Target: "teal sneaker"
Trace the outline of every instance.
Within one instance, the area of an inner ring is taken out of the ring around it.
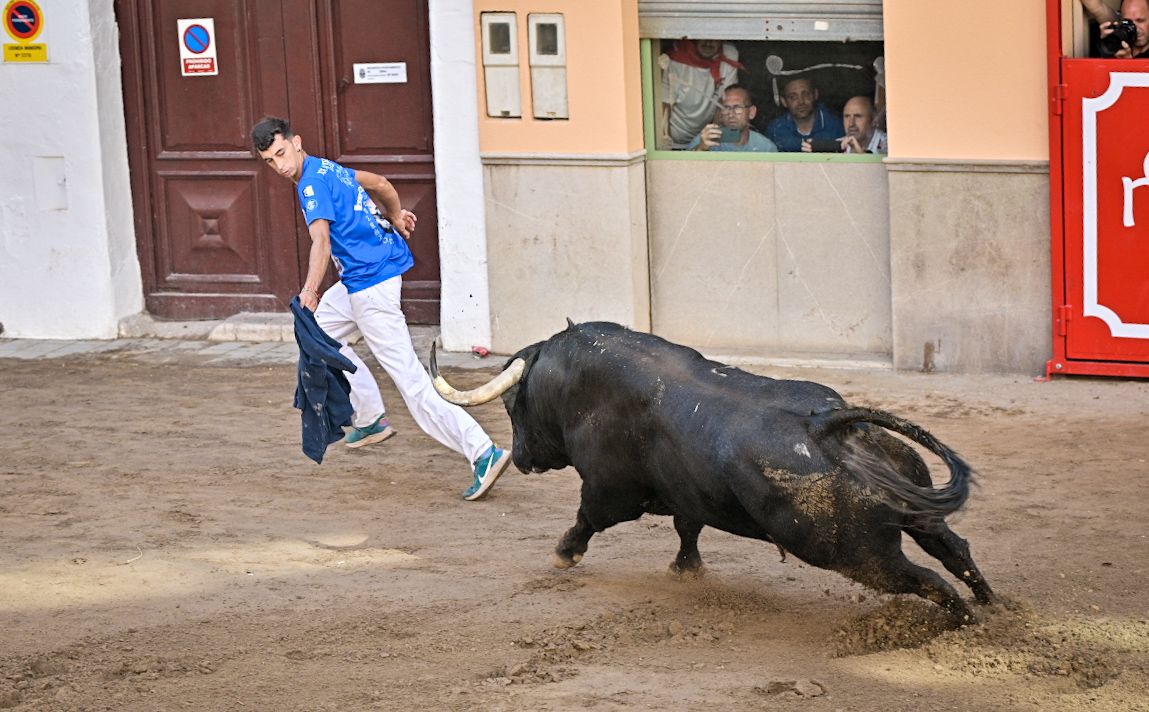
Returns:
[[[349,448],[358,448],[381,442],[395,435],[396,431],[389,425],[389,421],[384,413],[375,422],[364,428],[352,427],[347,433],[344,439],[345,445]]]
[[[474,462],[474,481],[472,485],[464,494],[464,500],[473,501],[483,497],[510,463],[511,459],[511,452],[492,446]]]

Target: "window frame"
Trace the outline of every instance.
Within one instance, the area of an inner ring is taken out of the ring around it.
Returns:
[[[666,160],[739,161],[797,163],[880,163],[886,158],[886,154],[852,154],[830,153],[774,152],[717,152],[657,149],[656,134],[659,109],[655,104],[654,95],[655,67],[653,45],[656,38],[642,38],[640,51],[642,79],[643,133],[647,160]]]

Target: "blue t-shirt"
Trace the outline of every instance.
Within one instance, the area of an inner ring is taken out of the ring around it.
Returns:
[[[362,290],[407,272],[414,264],[414,258],[405,240],[394,228],[381,224],[374,215],[374,203],[355,179],[355,171],[327,159],[307,155],[297,190],[307,225],[318,219],[326,219],[330,224],[331,250],[342,281],[350,294]]]
[[[833,114],[823,104],[817,103],[816,108],[814,126],[809,134],[801,134],[792,115],[788,112],[770,122],[767,128],[767,135],[777,146],[780,151],[787,152],[800,152],[803,139],[837,139],[845,136],[844,126],[841,118]]]

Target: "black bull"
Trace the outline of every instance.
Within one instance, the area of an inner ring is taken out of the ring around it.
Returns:
[[[771,379],[708,360],[695,350],[610,323],[583,323],[527,347],[508,360],[504,374],[485,386],[460,394],[439,375],[432,346],[431,367],[436,386],[447,399],[465,406],[485,402],[501,394],[513,425],[513,462],[523,472],[575,467],[584,482],[576,522],[558,541],[555,564],[565,568],[579,563],[593,534],[647,513],[671,515],[682,544],[671,569],[680,573],[699,572],[703,564],[696,543],[704,525],[772,543],[811,565],[832,570],[879,591],[917,594],[942,606],[960,622],[974,621],[972,612],[953,587],[934,571],[910,562],[900,548],[903,531],[972,590],[978,602],[989,603],[994,595],[970,555],[967,543],[947,526],[943,518],[963,507],[974,474],[957,454],[915,424],[878,410],[849,407],[838,393],[818,383]],[[939,456],[950,467],[950,482],[936,489],[918,452],[886,430],[897,432]]]

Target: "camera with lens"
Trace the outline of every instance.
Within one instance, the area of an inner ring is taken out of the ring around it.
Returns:
[[[1114,21],[1111,25],[1112,33],[1100,39],[1099,45],[1102,56],[1111,57],[1122,49],[1122,43],[1126,43],[1132,49],[1137,38],[1137,28],[1133,21],[1125,18]]]

